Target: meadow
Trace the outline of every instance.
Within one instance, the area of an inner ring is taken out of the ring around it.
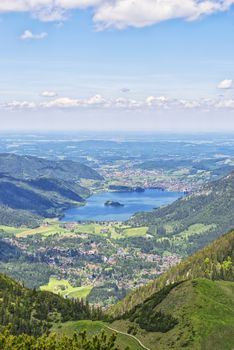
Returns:
[[[71,236],[82,234],[93,235],[115,239],[120,239],[130,237],[142,237],[146,235],[149,227],[138,227],[134,228],[121,223],[100,223],[71,224],[73,225],[63,223],[56,220],[45,220],[43,224],[39,227],[31,229],[32,228],[20,227],[21,228],[0,225],[0,229],[9,234],[14,235],[19,238],[39,234],[45,237],[50,236],[57,234],[66,236],[73,235]]]
[[[51,277],[48,284],[44,285],[40,287],[40,290],[45,291],[49,291],[62,296],[71,298],[75,298],[79,299],[83,298],[83,299],[87,297],[91,291],[93,287],[88,285],[86,286],[77,287],[73,287],[67,280],[63,279],[59,280],[55,278]]]
[[[63,335],[64,334],[70,336],[75,332],[81,332],[86,330],[88,336],[94,336],[104,330],[108,337],[115,332],[109,328],[108,324],[100,321],[96,321],[82,320],[83,321],[68,322],[61,324],[55,324],[52,329],[52,331],[59,335]],[[117,333],[117,338],[116,345],[118,345],[120,350],[125,350],[128,346],[132,350],[143,350],[144,348],[138,342],[138,341],[129,335],[125,334]]]

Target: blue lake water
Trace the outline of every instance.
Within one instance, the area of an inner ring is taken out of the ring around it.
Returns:
[[[154,189],[149,189],[142,192],[103,192],[94,194],[87,199],[87,203],[85,206],[72,208],[65,211],[62,221],[68,222],[83,221],[87,220],[96,221],[123,221],[128,219],[135,213],[141,211],[150,211],[154,208],[157,208],[163,205],[169,204],[184,195],[180,192],[166,192]],[[124,205],[120,207],[105,206],[105,202],[109,200],[118,202]]]

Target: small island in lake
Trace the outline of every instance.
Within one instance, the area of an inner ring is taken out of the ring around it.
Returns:
[[[107,200],[109,201],[106,201],[104,205],[107,206],[118,207],[122,207],[125,205],[120,203],[116,201]]]

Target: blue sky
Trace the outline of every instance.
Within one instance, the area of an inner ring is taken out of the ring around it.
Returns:
[[[0,114],[2,129],[25,129],[82,130],[86,129],[101,130],[107,129],[136,130],[221,131],[234,129],[234,8],[232,1],[220,0],[205,1],[189,0],[144,0],[144,8],[141,7],[143,0],[135,0],[134,10],[127,5],[130,0],[66,0],[57,0],[56,8],[50,0],[32,0],[28,2],[23,0],[3,0],[3,5],[0,4]],[[159,11],[166,3],[168,12]],[[154,14],[154,8],[158,2],[160,6]],[[205,6],[198,8],[200,3]]]

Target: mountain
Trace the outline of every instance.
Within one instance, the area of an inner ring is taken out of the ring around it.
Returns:
[[[232,350],[234,347],[234,340],[233,336],[234,328],[234,282],[222,281],[213,281],[206,279],[194,279],[163,288],[160,292],[156,293],[135,308],[127,314],[120,320],[114,322],[111,326],[116,329],[136,336],[146,346],[151,350],[179,350],[183,349],[190,350]]]
[[[226,232],[234,227],[234,218],[233,214],[234,202],[234,172],[232,172],[221,179],[209,183],[198,191],[179,199],[168,206],[160,208],[148,213],[138,213],[131,218],[130,223],[134,226],[149,226],[149,233],[156,241],[158,248],[162,248],[163,251],[167,250],[171,252],[186,256],[191,254],[222,234]]]
[[[85,199],[90,193],[88,189],[80,186],[79,182],[81,178],[96,180],[101,180],[102,178],[96,171],[82,164],[71,161],[54,161],[26,156],[20,156],[12,154],[0,154],[0,224],[4,225],[19,226],[24,225],[32,227],[37,226],[41,218],[58,216],[62,214],[63,210],[72,206],[84,203]]]
[[[17,335],[23,333],[35,336],[40,336],[49,330],[54,322],[65,322],[70,320],[93,319],[98,319],[101,314],[99,309],[91,309],[88,304],[78,300],[74,301],[69,299],[65,299],[50,292],[38,291],[25,288],[20,284],[16,282],[12,279],[4,275],[0,274],[0,326],[12,325],[12,333]]]
[[[59,330],[66,321],[76,321],[89,319],[90,320],[98,320],[103,317],[102,310],[91,308],[88,304],[81,301],[67,299],[49,292],[45,292],[27,289],[7,276],[0,274],[0,349],[5,350],[25,349],[32,350],[40,349],[49,350],[62,350],[66,349],[81,350],[85,350],[89,349],[96,350],[112,350],[117,349],[116,344],[116,335],[103,333],[97,334],[95,331],[95,337],[87,336],[85,329],[81,332],[74,333],[70,336],[63,335],[57,336],[52,332],[52,326],[57,326]]]
[[[39,226],[40,223],[42,218],[37,215],[25,210],[15,210],[6,206],[2,205],[0,205],[0,224],[6,226],[12,226],[16,227],[18,226],[35,227]]]
[[[54,178],[63,180],[74,181],[80,180],[80,178],[91,179],[96,180],[100,180],[103,178],[96,171],[89,167],[83,164],[68,160],[58,160],[58,161],[41,158],[30,156],[21,156],[14,154],[9,154],[5,153],[0,155],[0,173],[7,176],[11,176],[15,178],[26,179],[33,179],[42,176],[46,178]]]
[[[111,325],[116,329],[134,335],[152,350],[183,349],[200,350],[204,349],[209,350],[232,350],[234,346],[234,338],[232,337],[234,330],[234,231],[230,231],[204,248],[171,269],[151,283],[130,293],[127,297],[109,310],[108,314],[114,321]]]
[[[234,269],[233,265],[234,257],[234,229],[211,243],[191,256],[185,259],[180,263],[173,267],[149,284],[133,291],[117,304],[111,307],[109,311],[109,315],[119,316],[124,314],[137,305],[143,302],[154,293],[160,290],[168,285],[187,280],[191,280],[195,278],[204,278],[220,280],[234,281]]]

